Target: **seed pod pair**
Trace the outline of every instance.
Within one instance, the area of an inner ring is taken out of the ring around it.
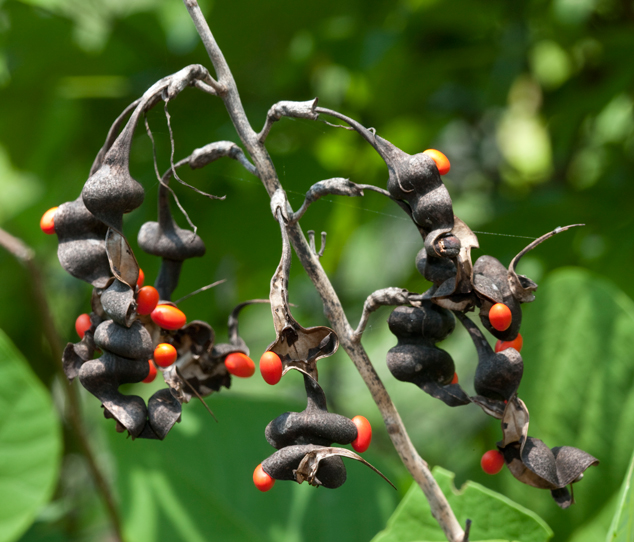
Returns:
[[[388,322],[391,332],[398,338],[398,344],[389,350],[387,356],[388,367],[395,378],[415,384],[427,393],[441,400],[451,407],[470,403],[469,398],[459,384],[452,382],[455,372],[454,362],[448,353],[434,345],[445,338],[453,331],[455,324],[454,318],[450,312],[424,299],[420,307],[398,306],[390,316]]]
[[[572,491],[566,487],[583,479],[583,473],[591,466],[597,466],[600,462],[589,454],[579,449],[567,446],[550,448],[541,440],[528,436],[529,414],[525,404],[518,397],[513,397],[506,406],[501,421],[503,440],[497,444],[511,473],[520,481],[530,486],[550,490],[555,502],[563,509],[574,503]]]

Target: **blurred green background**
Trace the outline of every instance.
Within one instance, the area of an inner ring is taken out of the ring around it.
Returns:
[[[548,493],[521,485],[506,470],[492,478],[479,469],[480,456],[500,438],[499,424],[472,405],[452,410],[411,385],[395,382],[384,365],[386,351],[397,342],[385,325],[390,309],[380,309],[371,319],[363,341],[395,401],[419,451],[428,462],[455,472],[458,486],[469,478],[499,491],[540,514],[554,530],[556,541],[587,542],[604,539],[634,444],[634,355],[634,285],[630,275],[634,241],[634,114],[634,6],[615,0],[433,0],[218,1],[200,3],[231,67],[252,125],[259,129],[271,104],[281,100],[306,100],[318,96],[320,105],[345,112],[412,154],[433,146],[448,155],[453,168],[445,178],[457,214],[478,233],[481,248],[472,255],[490,254],[507,264],[531,239],[566,223],[587,224],[546,242],[523,259],[519,270],[540,283],[536,302],[524,308],[525,377],[519,392],[532,414],[531,433],[551,446],[579,446],[602,460],[574,490],[578,503],[568,510],[559,510]],[[47,293],[62,342],[75,341],[74,318],[90,309],[91,287],[67,275],[56,260],[57,239],[41,233],[37,223],[44,210],[77,197],[113,119],[156,80],[194,62],[211,66],[181,0],[0,0],[0,226],[33,246],[45,274]],[[337,492],[280,482],[269,494],[257,493],[251,482],[252,469],[272,452],[263,435],[265,425],[284,410],[302,410],[303,385],[295,373],[273,389],[256,376],[208,399],[218,424],[197,404],[186,405],[181,422],[163,442],[132,441],[115,432],[113,422],[103,419],[97,399],[82,392],[83,412],[100,465],[115,489],[129,540],[245,540],[272,541],[369,540],[382,529],[410,484],[361,379],[342,350],[319,366],[331,410],[350,416],[362,414],[372,421],[376,436],[367,457],[400,487],[398,493],[360,464],[350,465],[348,482]],[[265,297],[281,252],[278,224],[271,217],[267,194],[258,181],[234,162],[220,161],[200,171],[182,171],[184,180],[227,199],[213,202],[180,186],[174,187],[208,248],[204,258],[186,262],[175,299],[220,278],[226,283],[181,303],[189,318],[207,320],[224,341],[229,310],[243,300]],[[430,287],[415,270],[414,257],[423,244],[413,225],[396,205],[369,191],[363,199],[326,198],[311,206],[301,227],[329,233],[323,262],[355,326],[367,295],[377,289],[396,285],[420,292]],[[266,141],[293,208],[298,209],[310,184],[333,176],[384,186],[388,175],[384,163],[358,135],[315,121],[282,119]],[[62,421],[63,446],[50,448],[48,476],[28,507],[11,541],[111,540],[108,521],[70,427]],[[25,357],[36,377],[26,370],[23,375],[54,421],[64,409],[63,391],[41,329],[27,274],[9,253],[0,250],[0,327]],[[238,140],[220,100],[191,89],[170,104],[177,160],[211,141]],[[132,146],[131,173],[146,189],[146,203],[126,218],[124,227],[149,283],[154,281],[160,262],[137,249],[136,234],[144,221],[155,220],[157,187],[150,140],[141,127]],[[297,320],[306,327],[325,323],[320,302],[297,260],[291,270],[290,297]],[[240,329],[256,361],[274,337],[269,308],[255,305],[244,310]],[[454,356],[461,381],[470,391],[476,355],[466,335],[459,330],[442,345]],[[169,166],[169,133],[161,106],[149,112],[161,172]],[[0,435],[19,441],[27,420],[5,399]],[[159,382],[130,390],[148,398]],[[0,488],[12,474],[11,463],[0,470]]]

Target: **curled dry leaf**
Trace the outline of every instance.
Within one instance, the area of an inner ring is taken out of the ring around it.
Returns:
[[[317,381],[318,375],[316,361],[324,357],[330,356],[336,352],[339,344],[338,337],[332,329],[324,326],[313,327],[306,329],[299,325],[292,316],[288,302],[288,279],[291,257],[291,250],[285,223],[284,212],[287,202],[283,194],[274,204],[272,199],[272,208],[281,228],[283,244],[281,260],[271,280],[270,287],[270,302],[277,339],[266,349],[276,353],[282,361],[284,369],[283,375],[291,369],[295,369],[307,374]]]
[[[344,457],[356,460],[362,463],[370,468],[385,480],[395,489],[395,485],[377,469],[356,453],[346,449],[331,447],[321,447],[308,452],[301,461],[295,472],[296,481],[301,484],[304,480],[313,485],[319,485],[319,481],[316,477],[319,470],[320,462],[332,457]]]
[[[532,294],[537,288],[537,284],[524,275],[517,275],[515,269],[521,258],[528,252],[540,244],[544,241],[557,234],[567,230],[573,227],[582,226],[584,224],[576,224],[563,227],[559,227],[552,231],[545,234],[529,244],[519,253],[514,257],[509,266],[507,277],[509,287],[515,299],[523,303],[533,302],[536,297]]]

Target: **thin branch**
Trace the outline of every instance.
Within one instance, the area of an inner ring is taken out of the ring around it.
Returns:
[[[420,306],[420,301],[422,297],[420,294],[413,294],[405,289],[390,287],[373,292],[365,301],[361,318],[357,328],[353,334],[353,341],[359,342],[367,324],[370,314],[382,306],[400,306],[405,305]]]
[[[30,275],[30,282],[38,308],[37,312],[41,320],[45,336],[50,346],[57,373],[63,382],[67,381],[62,362],[62,350],[61,341],[56,328],[45,293],[42,275],[34,257],[34,251],[22,241],[0,228],[0,245],[13,255],[18,261],[26,267]],[[71,384],[62,387],[66,396],[70,422],[87,462],[97,489],[103,499],[109,517],[115,532],[116,540],[123,542],[122,525],[113,494],[97,463],[96,459],[91,449],[88,436],[81,417],[79,400],[76,389]]]
[[[258,136],[259,142],[263,143],[268,135],[274,122],[279,120],[283,117],[302,118],[312,120],[317,120],[319,115],[315,111],[315,109],[318,99],[316,98],[312,100],[302,102],[286,101],[282,101],[275,104],[269,109],[264,127]]]
[[[340,340],[341,344],[361,375],[384,419],[388,434],[403,463],[424,492],[429,502],[433,517],[437,520],[449,542],[462,542],[464,533],[445,497],[432,475],[426,462],[419,456],[408,435],[399,414],[361,344],[354,340],[354,333],[346,317],[338,297],[317,257],[311,249],[299,225],[295,223],[287,225],[289,237],[299,259],[312,281],[324,304],[324,311]],[[260,178],[270,197],[278,191],[283,191],[268,152],[248,121],[233,77],[224,57],[213,36],[196,0],[183,0],[210,57],[220,82],[226,86],[227,92],[222,98],[229,115],[258,172]],[[373,139],[373,133],[357,124],[365,138]],[[322,110],[323,113],[332,114],[329,110]]]

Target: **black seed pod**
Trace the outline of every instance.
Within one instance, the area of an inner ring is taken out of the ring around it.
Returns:
[[[148,376],[149,370],[148,360],[130,360],[105,351],[100,358],[84,362],[79,371],[79,380],[85,388],[102,402],[105,409],[134,437],[138,437],[146,424],[147,414],[147,408],[142,398],[134,395],[124,395],[117,390],[121,384],[139,382]]]
[[[344,416],[327,412],[325,395],[319,384],[310,377],[304,373],[304,380],[307,397],[307,407],[302,413],[286,412],[268,424],[265,433],[267,441],[274,447],[278,449],[297,444],[314,444],[329,447],[332,443],[349,444],[357,438],[357,429],[354,423]]]
[[[129,328],[119,325],[110,319],[101,323],[96,329],[94,336],[95,343],[99,348],[117,355],[131,359],[146,360],[152,356],[153,350],[152,340],[149,333],[139,320],[135,320]]]
[[[311,444],[299,445],[289,446],[279,450],[262,462],[262,469],[273,478],[277,480],[296,480],[295,475],[295,471],[307,453],[321,449],[321,446]],[[321,485],[324,487],[333,489],[339,487],[345,483],[347,476],[346,470],[341,457],[335,456],[321,460],[315,481],[315,485]]]
[[[165,186],[161,185],[159,192],[159,205],[158,222],[146,222],[141,228],[138,235],[138,242],[141,249],[150,254],[163,258],[163,263],[156,281],[155,285],[162,300],[171,300],[171,294],[176,287],[180,273],[182,262],[186,259],[194,257],[202,257],[205,253],[205,246],[201,238],[193,232],[182,229],[175,223],[169,209],[168,192]]]
[[[77,200],[60,205],[55,214],[55,231],[58,237],[58,258],[63,268],[74,277],[87,282],[98,288],[104,288],[112,276],[105,248],[105,238],[107,226],[88,211],[80,197]]]
[[[423,301],[422,307],[397,307],[392,313],[388,321],[390,329],[398,339],[398,344],[388,351],[387,358],[388,367],[395,378],[415,384],[427,393],[443,401],[451,407],[469,403],[469,398],[458,384],[451,384],[455,371],[453,360],[449,354],[435,346],[436,342],[442,340],[453,331],[455,324],[454,318],[450,312],[427,301]]]
[[[137,122],[142,109],[138,106],[119,136],[107,152],[100,166],[87,180],[82,191],[82,199],[85,206],[93,215],[113,229],[120,232],[122,228],[122,215],[129,212],[140,206],[144,198],[144,191],[141,185],[130,176],[129,169],[129,159],[131,140]]]
[[[520,384],[523,373],[523,363],[522,358],[518,351],[513,348],[508,348],[498,353],[493,351],[479,328],[468,318],[464,314],[456,313],[470,335],[478,353],[478,362],[474,382],[474,388],[478,395],[497,401],[508,401],[516,392]]]
[[[127,285],[115,278],[111,285],[101,293],[101,304],[106,315],[120,325],[130,328],[136,317],[136,302],[134,296],[134,291]]]

